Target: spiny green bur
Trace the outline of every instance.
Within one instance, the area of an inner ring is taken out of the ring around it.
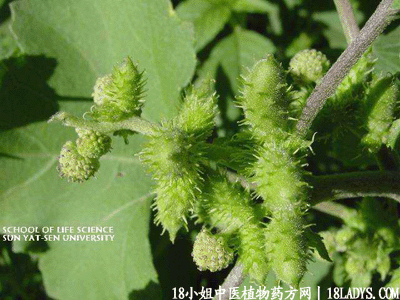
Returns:
[[[251,204],[251,198],[248,192],[244,191],[238,184],[233,184],[220,174],[214,174],[206,180],[205,187],[200,200],[196,209],[196,213],[200,221],[208,223],[217,228],[224,233],[234,234],[238,240],[237,252],[239,257],[238,260],[244,267],[244,272],[249,274],[251,278],[260,283],[264,283],[265,278],[269,270],[269,266],[264,249],[265,241],[260,221],[253,206]]]
[[[332,141],[340,139],[350,130],[353,132],[358,130],[362,125],[358,116],[360,107],[365,93],[365,89],[368,85],[370,81],[373,68],[375,62],[371,55],[371,51],[369,48],[360,59],[351,69],[337,88],[334,94],[327,99],[326,103],[320,113],[318,114],[313,126],[320,137],[332,137]]]
[[[286,128],[287,122],[285,114],[286,101],[285,94],[287,87],[286,85],[284,71],[282,67],[275,59],[272,55],[268,55],[265,59],[261,60],[255,64],[246,77],[243,78],[243,87],[241,95],[238,99],[239,106],[243,108],[245,116],[245,124],[250,125],[255,136],[262,136],[267,134],[271,134],[282,129]]]
[[[186,218],[194,202],[200,186],[201,186],[200,167],[198,163],[199,158],[195,150],[191,151],[192,144],[186,133],[178,129],[171,126],[171,124],[166,124],[164,128],[155,135],[151,137],[141,154],[142,161],[146,163],[153,175],[153,178],[157,181],[155,206],[157,213],[155,220],[157,224],[161,223],[165,230],[169,232],[171,241],[174,241],[177,233],[180,228],[187,225]]]
[[[399,84],[397,80],[391,76],[386,76],[388,77],[374,78],[372,83],[366,94],[364,104],[367,116],[366,128],[369,132],[362,139],[363,144],[366,145],[371,152],[377,152],[383,144],[386,144],[390,129],[395,117],[395,110],[397,109],[399,96]]]
[[[266,229],[266,254],[277,277],[292,286],[297,287],[305,272],[309,256],[308,252],[308,242],[304,232],[303,218],[306,208],[306,199],[307,185],[302,179],[301,173],[301,168],[298,161],[291,154],[283,144],[273,143],[265,143],[259,150],[259,158],[252,168],[253,175],[252,180],[257,184],[256,193],[264,199],[263,205],[271,215],[271,220]]]
[[[111,138],[108,136],[96,131],[78,128],[75,129],[79,137],[76,141],[77,149],[79,153],[83,156],[91,158],[98,158],[110,151],[111,147]]]
[[[157,182],[155,207],[157,211],[155,222],[160,224],[169,232],[171,240],[174,240],[179,229],[183,226],[187,227],[186,218],[191,210],[202,185],[202,169],[203,151],[206,146],[206,140],[212,132],[216,113],[216,99],[210,90],[202,86],[197,89],[193,88],[186,96],[178,115],[169,122],[162,124],[161,128],[155,135],[151,136],[141,155],[142,160],[148,164],[149,168]]]
[[[200,140],[204,140],[211,135],[215,124],[215,119],[217,112],[216,94],[211,90],[211,86],[208,82],[204,82],[198,87],[193,87],[188,91],[186,95],[178,116],[176,125],[181,127],[184,131]]]
[[[294,56],[290,61],[289,65],[290,69],[289,70],[294,79],[298,82],[308,84],[316,82],[321,79],[330,66],[330,62],[324,54],[314,49],[307,49],[301,51]]]
[[[285,144],[285,141],[277,142],[271,140],[258,147],[256,156],[257,160],[248,168],[247,173],[250,175],[252,183],[257,184],[256,193],[264,199],[264,205],[268,211],[274,211],[283,207],[287,204],[305,200],[305,195],[307,184],[302,179],[300,160],[292,155],[292,145]]]
[[[300,208],[292,208],[289,206],[286,211],[275,212],[275,213],[271,221],[268,225],[265,233],[266,237],[266,245],[265,250],[272,267],[278,279],[285,281],[289,285],[293,287],[298,287],[300,282],[306,271],[309,258],[310,260],[310,255],[307,243],[304,237],[304,223],[302,217],[302,213],[298,211],[296,212]]]
[[[343,114],[343,109],[350,103],[358,102],[364,93],[365,84],[369,81],[375,62],[371,55],[372,50],[368,49],[362,56],[359,60],[351,69],[337,88],[334,95],[328,98],[327,102],[328,108],[336,108],[337,114]],[[327,108],[327,113],[329,116],[329,111]]]
[[[289,105],[289,109],[290,117],[295,118],[293,119],[298,119],[302,112],[308,98],[311,94],[312,93],[312,89],[304,87],[302,87],[298,90],[292,90],[289,94],[290,101]]]
[[[307,185],[302,179],[303,174],[300,159],[293,155],[311,144],[291,132],[288,120],[288,105],[286,101],[286,89],[283,70],[271,55],[264,60],[257,62],[244,81],[243,94],[239,100],[245,112],[245,123],[250,125],[250,129],[257,143],[255,153],[256,160],[247,167],[245,174],[256,187],[255,191],[257,196],[264,199],[263,205],[266,212],[271,215],[271,221],[264,232],[266,240],[264,246],[264,254],[278,277],[293,286],[297,286],[305,273],[308,256],[308,241],[304,232],[303,218],[306,208],[306,202]],[[284,224],[290,221],[293,224]],[[239,259],[242,257],[239,252]]]
[[[93,96],[95,105],[91,108],[91,114],[94,119],[98,121],[109,122],[113,122],[123,120],[133,116],[140,116],[143,104],[144,85],[143,72],[139,72],[137,67],[133,64],[132,60],[128,57],[118,66],[114,67],[113,72],[97,80],[94,89]]]
[[[63,145],[59,158],[59,162],[57,168],[59,172],[61,177],[66,177],[69,181],[76,182],[82,182],[87,180],[95,174],[99,168],[100,164],[97,158],[91,158],[83,156],[79,153],[74,142],[68,141]]]
[[[196,239],[193,248],[192,256],[194,261],[198,267],[200,271],[208,270],[214,272],[227,268],[232,261],[234,256],[233,251],[227,244],[223,237],[218,237],[217,235],[213,235],[207,230],[203,229],[196,237]]]

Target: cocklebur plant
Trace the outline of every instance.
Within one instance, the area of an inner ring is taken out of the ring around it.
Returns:
[[[307,220],[313,186],[312,175],[306,170],[308,155],[312,152],[312,134],[300,134],[297,129],[298,120],[306,106],[306,100],[315,84],[319,83],[329,64],[325,56],[314,49],[300,52],[291,63],[288,71],[271,55],[267,55],[242,75],[242,88],[237,100],[237,106],[243,109],[244,116],[240,132],[230,139],[216,136],[216,117],[218,113],[218,99],[209,82],[190,87],[183,97],[180,109],[174,118],[157,123],[149,122],[140,116],[144,101],[144,84],[143,73],[128,59],[121,65],[115,68],[112,74],[98,79],[94,89],[94,106],[81,119],[64,112],[57,113],[52,119],[76,128],[78,135],[76,143],[68,142],[62,151],[60,158],[60,172],[71,180],[82,182],[94,176],[99,166],[99,159],[111,149],[111,135],[141,133],[148,139],[138,156],[154,179],[155,200],[153,205],[155,212],[155,223],[161,225],[173,243],[180,232],[192,230],[191,220],[207,229],[200,232],[194,244],[193,257],[198,267],[203,270],[217,271],[227,267],[237,255],[237,263],[243,266],[243,272],[260,284],[265,284],[266,276],[271,269],[279,279],[294,287],[298,287],[305,273],[313,252],[317,250],[322,257],[329,258],[319,236],[311,230]],[[374,80],[370,72],[371,61],[366,53],[364,61],[356,65],[346,80],[353,83],[341,85],[331,99],[330,107],[362,99],[354,108],[357,113],[364,121],[363,130],[366,137],[373,136],[373,149],[368,142],[362,142],[373,150],[387,144],[396,114],[397,93],[394,89],[394,80]],[[359,240],[351,246],[364,252],[363,232],[356,232],[353,227],[349,239]],[[390,273],[387,268],[387,256],[374,257],[375,261],[385,261],[385,267],[379,270],[383,277]],[[392,249],[393,245],[379,239],[375,247]],[[294,75],[293,87],[287,86],[287,72]],[[352,270],[355,260],[349,257],[347,269]],[[383,119],[374,109],[387,112]],[[359,272],[349,272],[349,279],[356,277]],[[312,67],[301,66],[305,62],[312,62]],[[367,270],[378,269],[377,263]],[[364,74],[359,78],[353,74]]]
[[[271,267],[281,279],[292,285],[297,285],[304,273],[309,255],[309,250],[304,232],[305,227],[303,216],[306,211],[306,185],[302,180],[301,159],[296,153],[302,152],[310,144],[291,132],[293,126],[287,119],[287,87],[283,68],[271,54],[254,66],[252,70],[243,78],[244,86],[243,95],[237,100],[245,112],[245,127],[241,136],[248,140],[248,145],[256,145],[256,149],[240,147],[239,156],[256,156],[246,160],[252,163],[245,166],[243,175],[259,186],[252,194],[265,200],[258,208],[253,201],[250,192],[235,184],[228,181],[223,171],[215,170],[215,152],[223,153],[225,149],[209,150],[214,145],[209,140],[213,132],[217,110],[216,102],[217,98],[208,82],[188,90],[178,113],[174,118],[150,126],[149,130],[143,130],[149,139],[139,156],[141,160],[147,167],[156,182],[154,208],[156,212],[155,222],[162,225],[173,242],[181,227],[188,229],[188,218],[195,217],[196,221],[215,228],[222,232],[231,242],[232,251],[237,253],[239,262],[243,264],[247,273],[258,282],[263,283]],[[113,118],[112,114],[120,110],[120,98],[106,91],[105,86],[116,86],[108,81],[114,77],[108,76],[104,84],[103,79],[95,85],[95,106],[86,116],[91,116],[94,120],[80,120],[65,113],[59,113],[52,119],[58,119],[70,126],[76,125],[79,136],[77,143],[94,154],[91,136],[98,143],[96,160],[109,149],[109,141],[104,134],[113,132],[115,127],[125,130],[121,117]],[[296,226],[288,228],[275,228],[281,217],[290,219]],[[136,77],[126,72],[117,72],[128,78],[118,77],[117,82],[136,83]],[[103,114],[100,119],[94,112],[99,111],[103,105],[113,105],[117,108],[109,111],[110,116],[106,116],[106,110],[101,110]],[[147,122],[136,116],[135,112],[125,110],[123,116],[131,120]],[[142,103],[141,97],[134,97],[126,100]],[[293,239],[294,243],[286,247],[285,239]],[[286,175],[293,181],[288,185],[284,182]],[[265,222],[264,217],[273,218],[271,222]],[[135,74],[139,74],[135,68],[130,70]],[[125,104],[134,110],[135,105]],[[279,248],[280,257],[274,250]],[[96,132],[88,131],[91,126]],[[271,238],[278,232],[278,238]],[[263,181],[269,175],[268,182]],[[99,91],[99,84],[104,85]],[[120,94],[113,89],[115,95]],[[87,156],[87,152],[80,151]],[[293,257],[290,253],[297,253]]]

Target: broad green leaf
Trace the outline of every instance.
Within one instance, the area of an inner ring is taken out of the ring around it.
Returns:
[[[386,72],[395,73],[400,71],[400,26],[388,34],[379,36],[373,45],[373,50],[375,54],[378,59],[375,66],[375,70],[379,72],[380,71]]]
[[[206,45],[221,31],[231,15],[231,9],[229,1],[223,0],[188,0],[181,3],[177,8],[177,12],[180,18],[186,21],[193,23],[195,35],[195,47],[197,51],[201,50]]]
[[[80,184],[69,183],[58,176],[56,169],[57,157],[62,146],[66,141],[77,139],[74,130],[57,124],[48,124],[42,120],[49,117],[52,110],[39,111],[45,107],[42,103],[48,102],[57,108],[56,98],[73,97],[74,101],[59,101],[60,108],[79,116],[91,106],[89,99],[96,78],[110,72],[113,65],[128,55],[139,63],[139,68],[146,70],[147,88],[145,116],[154,120],[174,115],[178,105],[180,89],[189,82],[194,71],[195,57],[190,29],[180,23],[168,0],[113,1],[109,0],[77,1],[67,0],[63,1],[36,0],[14,2],[12,6],[13,20],[12,28],[25,54],[29,54],[25,77],[13,76],[6,88],[3,84],[0,91],[1,107],[7,109],[4,114],[12,117],[1,128],[10,128],[0,134],[0,194],[1,226],[114,226],[115,240],[111,242],[49,242],[50,249],[39,256],[39,266],[44,278],[45,288],[49,295],[57,299],[128,299],[128,295],[138,295],[137,291],[156,286],[157,276],[153,267],[148,236],[148,229],[151,194],[151,180],[145,173],[135,153],[139,151],[143,138],[136,136],[130,138],[130,145],[124,145],[121,138],[114,138],[113,152],[101,158],[101,167],[96,179]],[[34,80],[41,71],[49,73],[39,78],[43,81],[30,85],[24,78],[30,76]],[[19,112],[25,103],[30,108],[33,102],[37,106],[32,109],[33,117]],[[43,59],[42,70],[28,60],[36,58]]]
[[[282,28],[280,20],[279,11],[279,6],[264,0],[239,0],[232,6],[233,10],[237,12],[256,13],[268,13],[269,15],[271,26],[274,33],[278,35],[282,33]]]
[[[32,55],[43,55],[57,59],[57,67],[49,85],[57,89],[58,94],[65,96],[82,97],[90,97],[95,79],[109,73],[114,65],[128,55],[139,64],[139,68],[146,71],[148,81],[147,104],[143,115],[154,120],[172,116],[177,108],[180,88],[188,84],[194,71],[195,63],[195,55],[192,48],[191,32],[189,27],[183,26],[167,0],[148,0],[126,1],[98,0],[79,1],[67,0],[63,1],[36,0],[12,2],[11,7],[14,21],[12,26],[23,52]],[[156,110],[151,108],[157,106]]]
[[[335,48],[344,49],[347,47],[347,42],[343,30],[339,17],[336,11],[325,11],[323,12],[318,12],[313,14],[312,17],[315,20],[323,23],[326,27],[323,32],[328,41],[331,48]],[[359,10],[355,10],[354,12],[357,22],[360,23],[364,19],[364,15]]]
[[[201,78],[215,78],[219,67],[221,67],[224,72],[229,79],[232,89],[236,93],[238,89],[238,80],[240,75],[246,68],[250,68],[253,64],[265,56],[266,54],[275,52],[275,47],[271,41],[265,37],[253,31],[241,29],[237,27],[232,34],[220,41],[213,49],[208,59],[204,64],[202,68],[199,72]]]
[[[10,27],[11,20],[9,16],[10,16],[10,12],[8,4],[11,1],[4,0],[0,0],[0,12],[1,10],[0,17],[0,59],[6,58],[12,55],[17,48],[17,44],[11,32]]]
[[[37,123],[32,125],[4,132],[0,137],[0,152],[12,155],[12,157],[3,157],[0,161],[0,167],[5,180],[1,181],[0,192],[0,204],[2,215],[0,226],[113,226],[115,234],[114,242],[49,242],[50,249],[39,256],[39,267],[43,275],[47,293],[52,297],[58,299],[126,299],[130,291],[143,289],[152,281],[157,282],[157,276],[153,267],[149,243],[147,239],[151,194],[149,193],[150,179],[146,176],[134,154],[138,150],[141,140],[137,137],[131,141],[132,146],[126,147],[120,139],[114,139],[113,152],[101,159],[101,167],[95,179],[82,184],[69,183],[59,177],[56,170],[57,160],[61,146],[67,139],[74,140],[76,136],[73,130],[64,128],[58,124]],[[76,113],[81,113],[83,107],[79,101],[65,103],[61,108]]]
[[[10,21],[8,20],[0,24],[0,59],[6,58],[12,55],[12,54],[17,47],[17,45],[13,37],[12,36],[9,26],[10,25]]]
[[[329,262],[332,262],[331,258],[330,258],[322,237],[318,234],[311,231],[312,230],[307,230],[306,233],[310,247],[317,251],[318,255],[322,258]]]

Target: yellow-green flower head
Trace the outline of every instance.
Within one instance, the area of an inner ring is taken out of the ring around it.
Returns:
[[[315,82],[322,78],[330,66],[330,62],[324,54],[314,49],[307,49],[301,51],[294,56],[291,60],[289,64],[290,68],[290,72],[295,80],[299,82],[307,84]]]
[[[229,248],[227,244],[222,237],[217,237],[213,235],[208,231],[203,229],[197,236],[194,244],[193,249],[192,255],[194,260],[200,271],[207,270],[214,272],[219,271],[229,266],[233,259],[233,250]]]
[[[82,182],[87,180],[94,175],[97,170],[98,170],[100,165],[98,159],[94,158],[89,158],[81,155],[78,151],[75,144],[71,141],[67,141],[62,148],[59,159],[59,163],[57,168],[59,172],[61,177],[66,177],[69,181],[76,182]]]
[[[98,158],[103,155],[110,151],[111,147],[111,138],[108,136],[96,131],[77,128],[76,131],[78,133],[79,137],[76,142],[78,152],[83,156],[91,158]]]

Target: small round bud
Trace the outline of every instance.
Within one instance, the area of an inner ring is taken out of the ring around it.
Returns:
[[[208,231],[203,229],[197,236],[194,244],[193,249],[192,256],[200,271],[207,270],[214,272],[219,271],[227,267],[232,262],[233,258],[233,250],[229,248],[227,244],[223,238],[214,236]]]
[[[98,158],[103,155],[110,151],[111,147],[111,138],[108,136],[96,131],[78,128],[76,128],[76,132],[78,133],[79,137],[76,142],[77,148],[80,155],[90,158]]]
[[[307,49],[301,51],[294,56],[291,60],[289,64],[290,68],[290,72],[295,80],[306,84],[310,83],[315,82],[322,78],[325,73],[330,67],[330,63],[326,56],[322,53],[314,49]]]
[[[98,159],[89,158],[81,155],[78,151],[75,144],[71,141],[67,141],[64,145],[61,151],[59,159],[59,163],[57,168],[59,172],[61,177],[67,177],[70,181],[77,182],[82,182],[87,180],[94,175],[97,170],[98,170],[100,165]]]

